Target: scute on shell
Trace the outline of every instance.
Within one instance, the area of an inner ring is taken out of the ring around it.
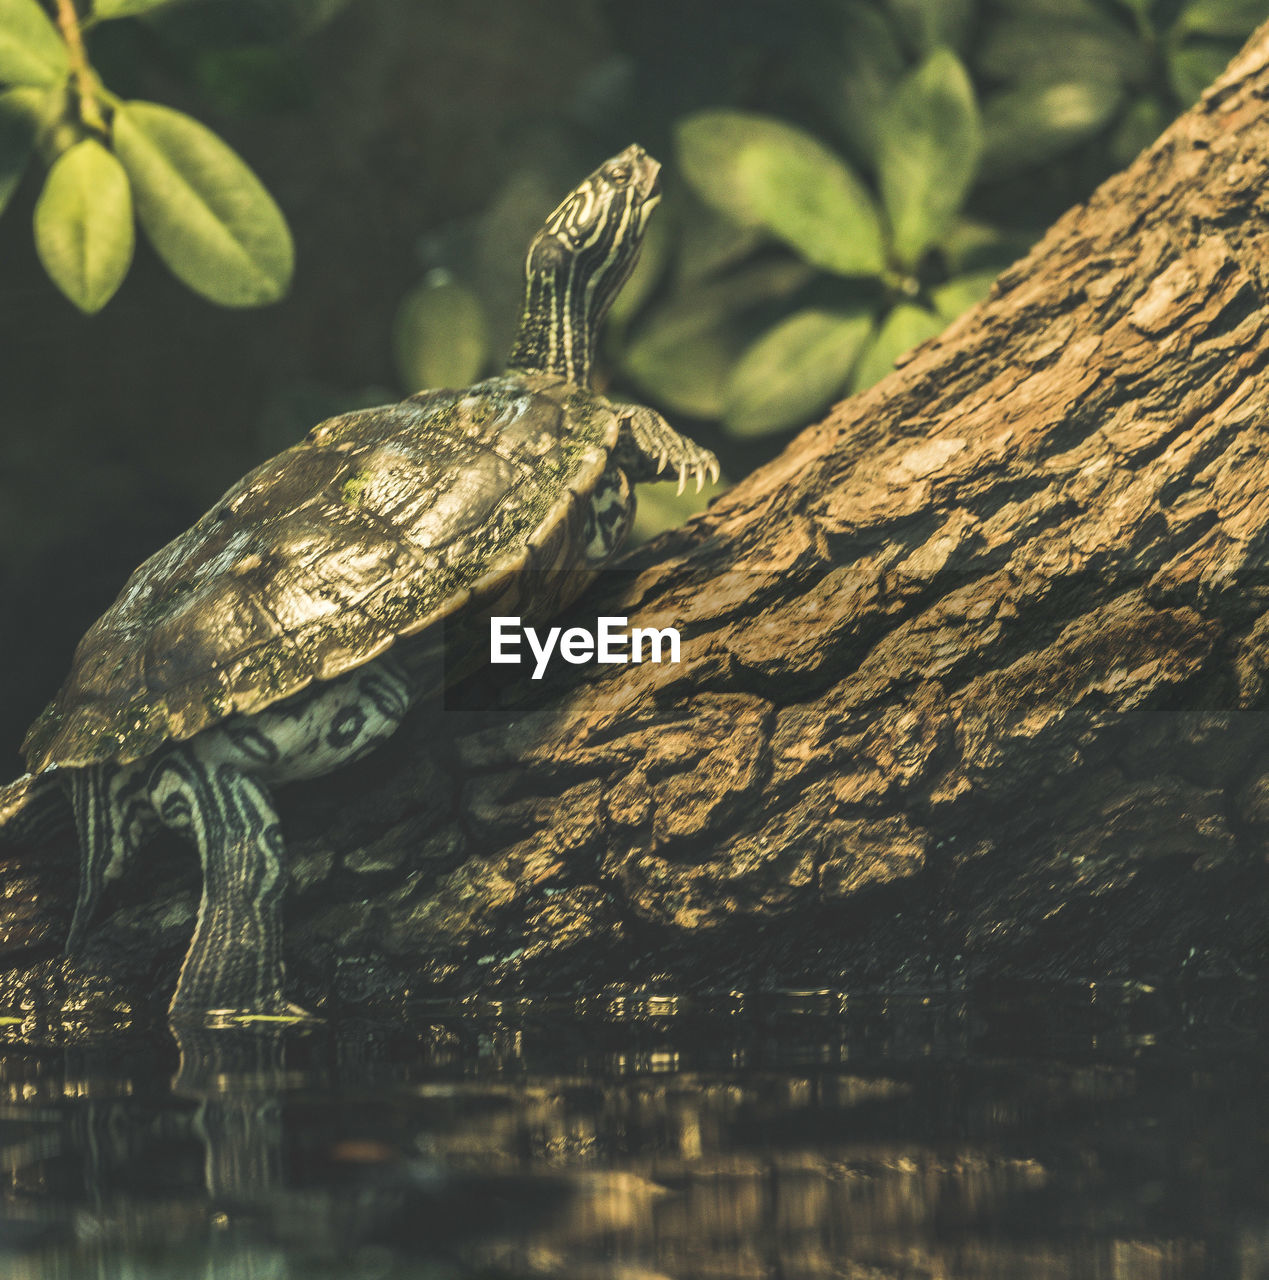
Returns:
[[[197,523],[141,565],[79,645],[66,683],[29,733],[24,749],[30,770],[144,758],[169,741],[183,740],[236,712],[251,713],[372,660],[401,637],[416,635],[460,611],[499,597],[530,612],[529,568],[569,570],[579,567],[587,504],[616,442],[619,422],[609,403],[552,375],[508,374],[463,390],[424,392],[397,405],[343,415],[317,426],[304,441],[265,462],[241,480]]]

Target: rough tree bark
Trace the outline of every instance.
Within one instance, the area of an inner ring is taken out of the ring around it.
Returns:
[[[1269,28],[1263,29],[1193,111],[999,279],[988,299],[869,392],[845,403],[691,525],[630,557],[573,611],[682,629],[682,664],[572,668],[541,683],[483,678],[480,708],[420,711],[384,752],[343,775],[282,795],[293,866],[287,953],[299,996],[365,999],[487,990],[595,988],[620,979],[719,988],[745,983],[857,983],[982,971],[1096,976],[1265,968],[1269,795],[1269,215]],[[55,956],[71,901],[75,853],[66,839],[6,851],[1,938],[9,1001],[106,1003],[169,987],[193,918],[193,855],[165,844],[120,886],[83,969],[66,973]]]

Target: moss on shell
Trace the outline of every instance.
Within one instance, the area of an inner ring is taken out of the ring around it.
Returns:
[[[341,501],[350,506],[360,506],[363,492],[371,479],[368,472],[364,470],[359,470],[345,480],[341,488],[340,493]]]

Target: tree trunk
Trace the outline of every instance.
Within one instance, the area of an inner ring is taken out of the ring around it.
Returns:
[[[931,979],[977,972],[1087,976],[1199,973],[1266,964],[1269,702],[1269,309],[1269,28],[1263,29],[1193,111],[998,280],[988,298],[872,390],[845,403],[689,526],[626,558],[572,613],[681,629],[681,663],[567,667],[539,682],[495,668],[439,708],[420,709],[387,749],[352,770],[281,796],[293,870],[287,949],[297,996],[366,1000],[483,990],[591,990],[618,980],[706,987]],[[163,844],[120,884],[83,969],[64,974],[55,954],[72,900],[75,854],[66,834],[8,853],[3,940],[9,999],[104,1001],[170,985],[193,918],[195,860],[179,844]],[[30,788],[9,791],[11,810],[29,804]]]

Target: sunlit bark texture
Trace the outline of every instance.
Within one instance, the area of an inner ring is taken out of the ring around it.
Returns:
[[[292,865],[287,961],[298,997],[348,1000],[492,990],[593,988],[622,980],[709,986],[923,980],[960,973],[1195,974],[1265,964],[1266,832],[1269,827],[1269,125],[1269,29],[1258,34],[1220,82],[1126,172],[1067,214],[978,306],[868,393],[843,404],[686,529],[632,555],[573,611],[579,623],[603,613],[682,629],[682,664],[562,667],[540,682],[498,667],[441,710],[422,708],[383,753],[338,776],[281,794]],[[56,953],[72,899],[74,852],[67,840],[7,848],[5,955],[12,997],[46,990],[56,999],[169,988],[190,927],[197,870],[181,844],[159,843],[114,889],[84,968],[59,988]]]

